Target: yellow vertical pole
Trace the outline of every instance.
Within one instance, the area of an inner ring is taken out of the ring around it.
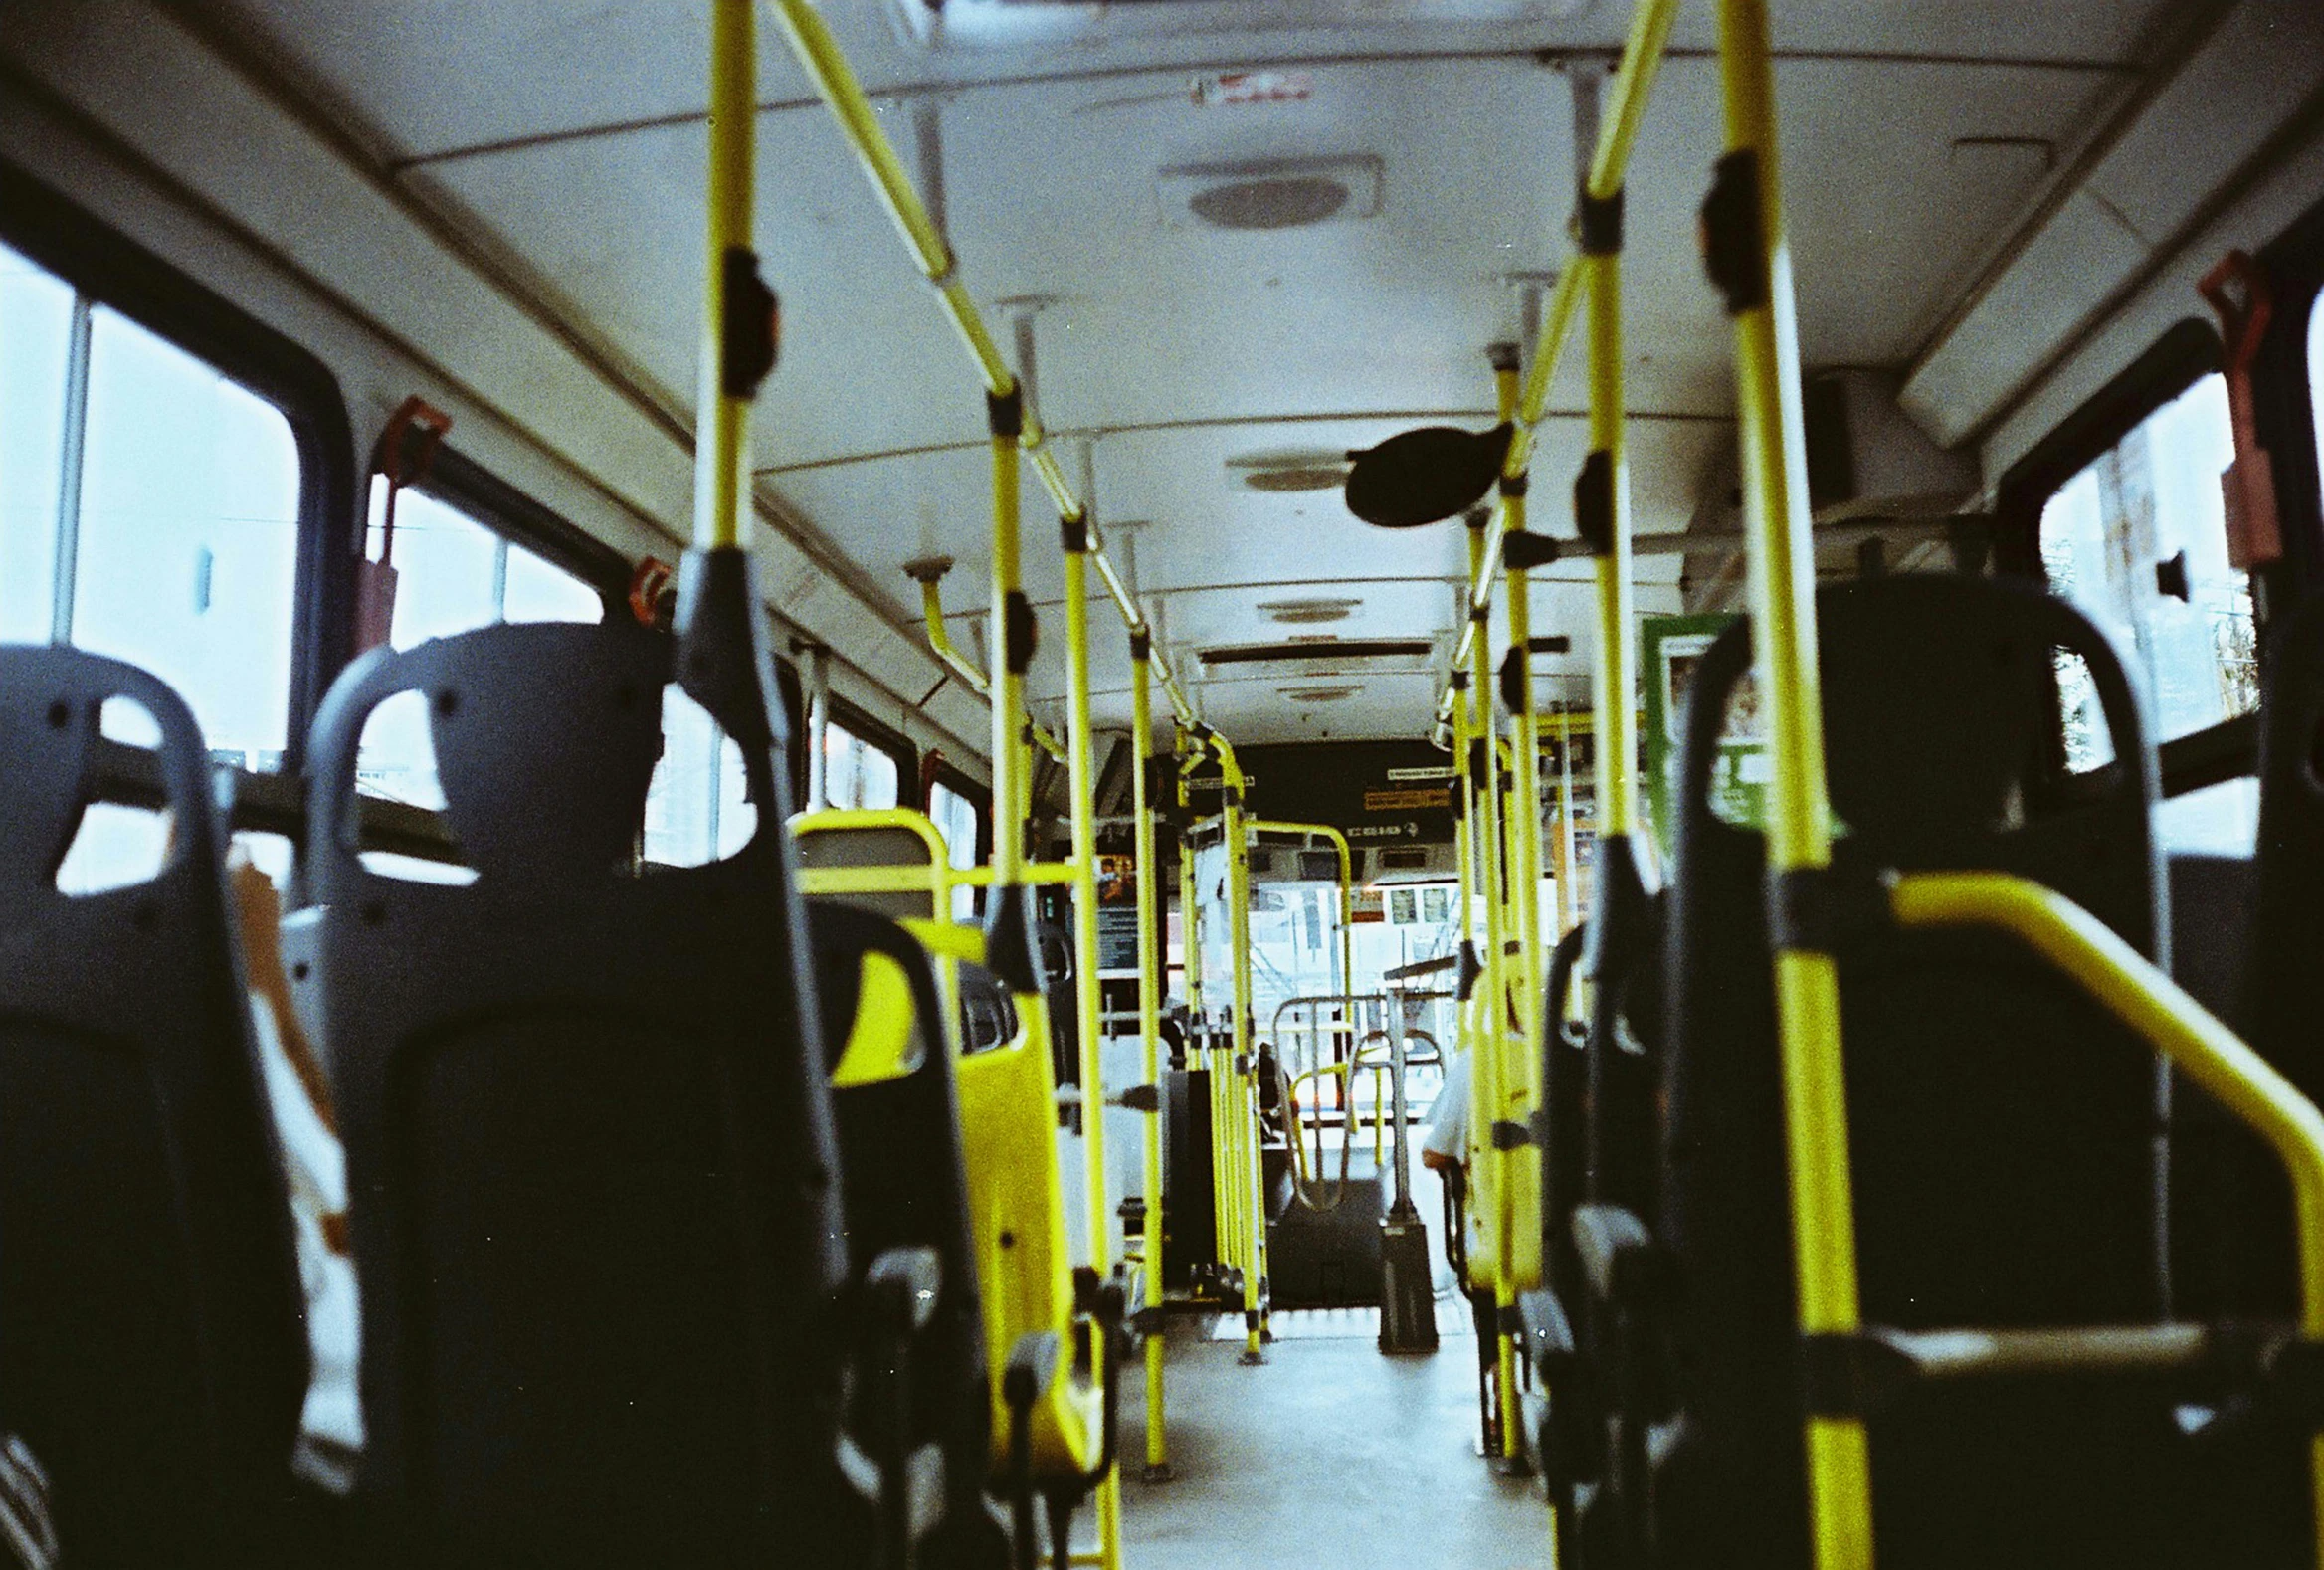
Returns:
[[[1102,1276],[1112,1264],[1103,1128],[1102,1022],[1098,942],[1093,740],[1091,732],[1086,523],[1077,518],[1063,523],[1068,701],[1068,789],[1072,799],[1071,847],[1075,917],[1075,992],[1082,1087],[1085,1170],[1088,1187],[1087,1242],[1091,1266]]]
[[[1246,779],[1231,749],[1216,735],[1211,738],[1223,770],[1223,824],[1227,848],[1230,956],[1233,998],[1233,1065],[1235,1134],[1244,1157],[1238,1179],[1237,1207],[1243,1216],[1243,1255],[1246,1337],[1245,1363],[1255,1364],[1262,1360],[1262,1307],[1266,1252],[1262,1154],[1259,1132],[1250,953],[1250,866],[1244,798]]]
[[[1510,1267],[1514,1231],[1509,1178],[1511,1163],[1494,1135],[1504,1098],[1509,1041],[1505,945],[1508,929],[1506,849],[1502,824],[1497,727],[1487,626],[1480,626],[1474,639],[1472,680],[1476,690],[1476,724],[1470,752],[1482,765],[1475,787],[1483,809],[1475,815],[1487,915],[1481,1006],[1471,1074],[1472,1204],[1484,1209],[1493,1246],[1489,1280],[1477,1281],[1473,1256],[1471,1262],[1472,1284],[1491,1287],[1496,1300],[1497,1382],[1504,1458],[1518,1454],[1518,1429],[1512,1419],[1516,1389],[1515,1347],[1506,1325],[1516,1302]],[[1471,582],[1484,556],[1486,515],[1480,511],[1468,515]],[[1472,619],[1489,625],[1489,611],[1471,608]]]
[[[1771,886],[1829,867],[1831,828],[1824,753],[1794,288],[1783,214],[1766,0],[1721,0],[1718,13],[1726,148],[1704,213],[1708,260],[1733,321],[1756,673],[1767,721],[1774,778],[1768,834]],[[1773,980],[1781,1035],[1800,1323],[1803,1335],[1849,1334],[1858,1328],[1856,1262],[1837,966],[1801,932],[1777,930]],[[1805,1436],[1816,1560],[1820,1570],[1867,1570],[1872,1560],[1871,1480],[1865,1430],[1859,1418],[1810,1415]]]
[[[1598,616],[1594,728],[1596,737],[1600,844],[1632,836],[1637,824],[1636,655],[1633,625],[1632,554],[1625,419],[1619,228],[1611,250],[1586,255],[1582,265],[1589,270],[1590,425],[1592,448],[1576,487],[1577,518],[1593,558]]]
[[[1085,516],[1061,519],[1064,555],[1067,674],[1068,788],[1072,803],[1071,848],[1073,867],[1076,1006],[1080,1065],[1087,1245],[1090,1266],[1103,1278],[1112,1268],[1111,1224],[1104,1130],[1106,1101],[1102,1065],[1103,1047],[1097,909],[1095,786],[1091,708],[1087,575],[1088,531]],[[1095,1497],[1101,1561],[1106,1570],[1118,1570],[1120,1537],[1119,1468],[1099,1480]]]
[[[1032,610],[1022,591],[1020,443],[1023,415],[1021,391],[1013,387],[1006,395],[988,397],[992,465],[993,538],[991,623],[995,654],[991,676],[994,905],[1002,905],[1001,893],[1021,883],[1029,764],[1024,737],[1024,679],[1030,656]]]
[[[1539,735],[1532,694],[1529,573],[1521,561],[1510,559],[1505,541],[1508,652],[1503,664],[1501,700],[1511,717],[1512,783],[1505,831],[1510,839],[1509,871],[1517,953],[1512,979],[1518,1039],[1503,1076],[1500,1119],[1515,1128],[1530,1129],[1543,1095],[1540,1003],[1543,987],[1539,888],[1541,877]],[[1511,1297],[1540,1285],[1542,1274],[1542,1229],[1527,1221],[1540,1213],[1542,1186],[1540,1153],[1529,1145],[1510,1149],[1505,1160],[1512,1233],[1502,1271]],[[1517,411],[1519,383],[1516,346],[1504,344],[1492,351],[1500,418],[1512,421]],[[1526,529],[1528,477],[1523,473],[1499,480],[1504,535],[1523,535]]]
[[[1473,903],[1475,884],[1472,825],[1478,810],[1466,765],[1470,730],[1467,670],[1454,670],[1451,675],[1452,717],[1451,726],[1454,775],[1453,799],[1459,808],[1455,839],[1460,900],[1460,933],[1463,946],[1473,954],[1477,937]],[[1467,1036],[1466,1009],[1461,1010],[1461,1033]],[[1473,1051],[1473,1042],[1465,1043]]]
[[[716,0],[712,16],[706,268],[707,308],[704,313],[698,407],[709,434],[697,444],[693,539],[697,548],[724,549],[739,546],[749,471],[748,426],[755,384],[734,362],[742,302],[730,296],[739,289],[758,286],[753,243],[755,93],[755,7],[752,0]]]
[[[1148,1306],[1158,1310],[1163,1299],[1164,1186],[1160,1092],[1163,1077],[1159,1035],[1162,976],[1157,837],[1148,781],[1154,760],[1150,682],[1151,634],[1141,627],[1131,633],[1133,733],[1133,808],[1136,838],[1139,1027],[1144,1082],[1154,1090],[1155,1102],[1145,1115],[1144,1172],[1145,1207],[1142,1250]],[[1165,1481],[1169,1474],[1165,1414],[1164,1345],[1157,1313],[1144,1345],[1147,1432],[1144,1481]]]

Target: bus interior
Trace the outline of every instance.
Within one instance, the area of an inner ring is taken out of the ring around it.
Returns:
[[[2324,5],[2302,0],[0,0],[0,1564],[23,1570],[816,1566],[816,1570],[1509,1570],[2324,1567]]]

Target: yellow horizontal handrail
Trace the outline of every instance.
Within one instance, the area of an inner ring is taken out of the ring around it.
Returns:
[[[1595,200],[1609,200],[1621,191],[1645,106],[1660,65],[1677,9],[1677,0],[1640,0],[1634,10],[1632,28],[1612,86],[1610,110],[1601,120],[1586,182],[1586,193]],[[1554,380],[1581,297],[1586,269],[1571,263],[1560,271],[1545,310],[1532,364],[1528,366],[1517,408],[1515,430],[1501,470],[1504,477],[1514,480],[1527,472],[1536,429],[1545,416]],[[1471,574],[1465,598],[1469,613],[1448,668],[1452,671],[1466,670],[1485,625],[1473,614],[1489,609],[1493,586],[1502,569],[1502,534],[1490,529],[1484,555]],[[1453,696],[1449,687],[1439,702],[1436,719],[1440,725],[1450,722]]]
[[[878,121],[874,107],[840,47],[809,0],[771,0],[800,65],[816,87],[970,354],[989,395],[1004,399],[1019,384],[959,278],[956,257]],[[1089,525],[1089,555],[1131,634],[1150,633],[1150,625],[1107,556],[1092,519],[1066,480],[1034,409],[1026,407],[1018,446],[1032,465],[1064,521]],[[1175,676],[1157,651],[1151,669],[1179,718],[1192,723],[1195,714]]]
[[[1914,928],[1984,926],[2011,932],[2065,974],[2270,1144],[2288,1171],[2294,1195],[2302,1295],[2301,1332],[2308,1340],[2324,1340],[2324,1114],[2274,1068],[2122,938],[2076,904],[2035,882],[1998,873],[1902,873],[1891,883],[1891,911],[1899,925]],[[2324,1563],[2324,1434],[2310,1440],[2319,1563]]]

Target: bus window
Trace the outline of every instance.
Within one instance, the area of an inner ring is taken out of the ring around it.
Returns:
[[[278,767],[287,736],[301,469],[293,433],[285,415],[205,363],[101,305],[90,311],[85,411],[79,454],[64,458],[68,474],[78,459],[80,503],[72,524],[58,535],[59,632],[73,643],[140,666],[171,685],[192,707],[212,751],[256,770]]]
[[[826,724],[824,748],[827,804],[834,808],[893,808],[899,805],[899,769],[894,756],[852,732],[835,719]]]
[[[2225,381],[2214,372],[2157,410],[2049,496],[2040,515],[2040,553],[2048,583],[2114,637],[2129,663],[2142,674],[2157,742],[2168,741],[2257,710],[2259,694],[2252,603],[2247,574],[2228,565],[2220,476],[2233,457]],[[2165,802],[2157,817],[2158,834],[2166,849],[2248,855],[2256,825],[2256,781],[2238,780]],[[2061,652],[2059,669],[2068,767],[2080,772],[2102,765],[2113,756],[2086,673]]]
[[[391,641],[397,648],[497,623],[556,621],[592,623],[602,620],[603,600],[596,588],[425,491],[407,488],[397,498],[393,560],[398,573]],[[367,555],[380,555],[387,485],[384,477],[373,477]]]
[[[673,866],[697,866],[732,854],[748,842],[756,826],[756,811],[747,800],[746,777],[740,747],[724,735],[707,712],[675,685],[664,689],[664,750],[653,777],[646,808],[645,855],[648,861]]]
[[[2319,470],[2324,470],[2324,293],[2320,293],[2311,309],[2307,351],[2311,413],[2315,422]]]
[[[488,528],[442,498],[408,488],[397,498],[393,560],[398,573],[390,641],[397,649],[502,622],[567,621],[595,623],[602,618],[603,602],[593,587]],[[415,691],[393,695],[367,718],[358,757],[358,783],[365,793],[433,810],[443,809],[424,702]],[[380,555],[387,483],[374,476],[370,492],[368,556]],[[421,875],[399,861],[379,866]]]
[[[55,552],[70,360],[77,313],[72,288],[14,253],[0,247],[0,641],[46,642],[52,634],[55,588]]]
[[[0,248],[0,640],[69,643],[145,668],[183,695],[220,760],[260,771],[279,768],[288,734],[294,589],[298,551],[300,461],[290,424],[281,411],[188,352],[86,296],[16,253]],[[167,823],[147,809],[97,802],[84,815],[57,879],[64,891],[83,894],[144,881],[158,868]],[[151,746],[151,717],[122,702],[105,704],[103,733],[124,745]],[[119,730],[116,708],[132,711],[128,731]]]
[[[980,813],[976,803],[939,780],[931,782],[927,815],[945,840],[949,865],[956,870],[966,870],[977,866]],[[952,890],[952,915],[955,920],[968,921],[974,914],[975,889],[963,887]]]

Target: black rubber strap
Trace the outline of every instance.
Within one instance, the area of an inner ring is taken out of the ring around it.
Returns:
[[[1910,1367],[1870,1338],[1844,1333],[1819,1333],[1802,1336],[1800,1368],[1804,1411],[1813,1417],[1862,1420],[1885,1403],[1895,1392],[1900,1376],[1909,1381]]]
[[[1723,298],[1729,315],[1739,315],[1768,303],[1768,283],[1762,239],[1761,184],[1756,151],[1746,148],[1729,152],[1716,161],[1712,185],[1700,210],[1700,230],[1706,272]]]
[[[1618,187],[1612,195],[1602,199],[1591,196],[1586,183],[1578,194],[1576,217],[1581,251],[1586,255],[1599,257],[1617,255],[1622,251],[1624,238],[1624,189]]]
[[[1140,628],[1130,633],[1130,650],[1133,661],[1145,661],[1150,659],[1152,644],[1150,629]]]
[[[1586,549],[1594,556],[1606,556],[1613,552],[1614,500],[1612,457],[1606,449],[1596,449],[1588,455],[1573,485],[1576,530]]]
[[[1029,598],[1020,590],[1011,590],[1005,599],[1005,663],[1010,674],[1023,677],[1029,670],[1038,645],[1038,622]]]
[[[779,301],[773,290],[761,279],[758,256],[747,247],[729,247],[722,257],[721,391],[727,398],[752,399],[777,362],[779,339]]]
[[[999,395],[987,393],[989,427],[993,436],[1012,440],[1021,438],[1023,430],[1024,406],[1022,386],[1013,386],[1008,393]]]
[[[1768,914],[1770,943],[1780,951],[1833,953],[1858,934],[1885,926],[1890,918],[1890,902],[1886,886],[1874,879],[1842,877],[1829,868],[1770,872],[1768,879]]]
[[[1559,541],[1555,537],[1526,530],[1514,530],[1504,535],[1503,552],[1504,565],[1512,571],[1531,571],[1556,562],[1561,553]]]
[[[1061,539],[1064,551],[1069,555],[1086,554],[1089,549],[1089,531],[1085,515],[1060,518]]]
[[[1500,698],[1504,707],[1513,714],[1522,711],[1530,704],[1530,671],[1526,652],[1513,647],[1506,652],[1498,673]]]

